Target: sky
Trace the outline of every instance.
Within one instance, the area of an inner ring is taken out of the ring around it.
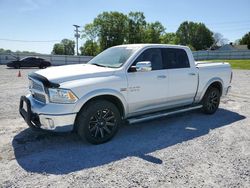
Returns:
[[[175,32],[183,21],[203,22],[211,31],[220,33],[231,42],[241,38],[246,33],[250,31],[250,0],[211,0],[207,1],[195,0],[93,0],[89,1],[85,0],[0,0],[0,48],[9,49],[13,51],[19,50],[22,51],[34,51],[40,53],[50,54],[54,44],[65,38],[74,39],[74,29],[73,24],[81,25],[81,30],[86,23],[91,23],[96,16],[104,11],[118,11],[126,14],[132,11],[143,11],[147,22],[160,21],[166,29],[166,32]],[[80,39],[79,44],[81,45],[84,43],[84,39]]]

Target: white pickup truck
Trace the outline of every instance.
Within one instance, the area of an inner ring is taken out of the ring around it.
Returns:
[[[29,86],[30,94],[21,97],[19,109],[20,113],[30,127],[46,130],[55,131],[77,131],[81,138],[85,139],[91,143],[96,144],[102,143],[109,140],[114,136],[118,129],[120,124],[125,120],[130,123],[134,123],[139,122],[190,110],[201,108],[206,114],[213,114],[218,108],[220,102],[220,98],[228,93],[232,78],[232,71],[229,63],[196,63],[189,48],[184,46],[172,45],[144,44],[118,45],[117,46],[107,49],[91,60],[86,64],[69,65],[44,69],[36,72],[29,75],[30,84]]]

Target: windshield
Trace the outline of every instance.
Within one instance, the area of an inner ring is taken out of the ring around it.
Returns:
[[[24,61],[29,60],[33,57],[23,57],[25,58],[21,58],[20,61]]]
[[[134,47],[113,47],[115,48],[110,48],[104,51],[98,55],[88,62],[88,64],[91,64],[99,66],[114,68],[118,68],[122,66],[127,60],[138,48]]]

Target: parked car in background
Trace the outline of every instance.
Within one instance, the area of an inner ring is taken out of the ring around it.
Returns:
[[[34,67],[45,68],[51,66],[51,63],[48,61],[44,59],[37,57],[26,57],[24,58],[20,60],[18,60],[12,61],[6,64],[8,65],[6,66],[18,69],[22,67]]]

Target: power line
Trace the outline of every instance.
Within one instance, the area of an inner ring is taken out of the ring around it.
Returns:
[[[18,42],[33,43],[50,43],[59,42],[62,40],[25,40],[2,38],[0,38],[0,41]],[[212,30],[230,31],[249,30],[250,30],[250,27],[240,26],[234,26],[233,28],[223,27],[213,27],[213,29],[211,29],[211,26],[210,29]],[[118,32],[110,31],[112,32],[107,32],[107,35],[114,35],[121,34],[125,35],[128,33],[126,32]],[[77,41],[76,44],[77,42],[77,46],[76,48],[78,49],[79,30],[77,31],[75,36]],[[73,38],[70,38],[70,40],[73,40]]]
[[[12,39],[4,38],[0,38],[1,41],[5,41],[16,42],[28,42],[26,43],[30,42],[34,43],[38,42],[41,43],[39,42],[44,43],[48,42],[46,43],[53,42],[58,42],[61,40],[26,40]]]
[[[212,30],[231,31],[245,30],[250,29],[249,27],[246,27],[242,25],[237,25],[240,24],[246,24],[250,23],[250,20],[239,20],[241,21],[236,21],[220,22],[208,23],[202,22],[200,23],[205,23],[209,28],[213,28]],[[0,38],[0,41],[16,42],[33,43],[52,43],[59,42],[62,41],[57,39],[53,40],[32,40],[14,39],[4,38]],[[75,34],[77,46],[77,55],[78,53],[78,41],[79,37],[80,37],[78,28],[81,27],[77,25],[73,25],[76,27]],[[112,32],[108,32],[108,34],[127,34],[122,32],[117,32],[111,31]],[[167,29],[168,27],[172,27],[175,25],[167,25]],[[178,26],[180,25],[176,25],[174,26]],[[73,40],[73,38],[70,39]]]

